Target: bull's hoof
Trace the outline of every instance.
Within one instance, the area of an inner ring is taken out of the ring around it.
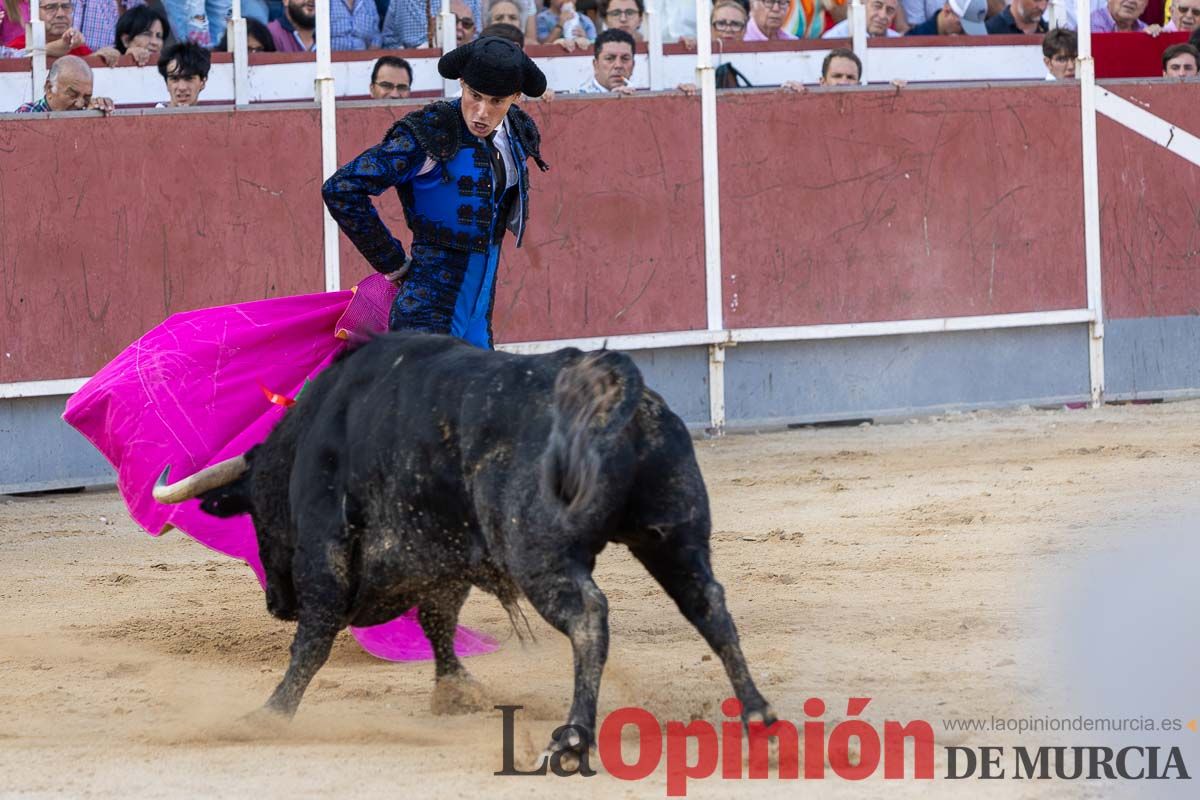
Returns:
[[[572,730],[566,732],[561,738],[551,741],[550,745],[542,752],[540,763],[548,764],[555,763],[552,759],[556,759],[561,771],[566,774],[578,772],[583,761],[584,745],[577,731]],[[598,757],[594,747],[588,747],[588,766],[593,770],[598,762]]]
[[[777,721],[777,716],[769,704],[765,704],[761,709],[754,710],[746,714],[745,721],[747,725],[753,722],[758,722],[768,727]]]
[[[486,692],[481,684],[465,673],[437,679],[431,700],[431,712],[437,715],[458,715],[481,711],[488,707]]]

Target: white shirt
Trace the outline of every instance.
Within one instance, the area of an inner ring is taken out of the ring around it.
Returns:
[[[610,91],[598,83],[594,75],[574,90],[574,93],[581,94],[589,94],[606,93]]]
[[[663,39],[665,43],[675,43],[682,37],[696,38],[696,4],[690,0],[662,0],[659,7],[663,7]]]
[[[821,38],[851,38],[851,32],[848,18],[834,25],[823,34]],[[899,37],[903,35],[890,28],[886,29],[886,37]]]
[[[507,119],[505,119],[497,129],[493,141],[495,145],[499,150],[505,166],[506,176],[506,189],[516,184],[518,173],[509,138]],[[428,156],[422,167],[418,172],[417,176],[425,175],[438,166],[438,162]]]

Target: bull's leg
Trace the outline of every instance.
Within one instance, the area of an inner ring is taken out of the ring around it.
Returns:
[[[291,658],[287,672],[266,705],[266,709],[289,718],[293,716],[310,681],[327,659],[338,632],[348,623],[351,591],[348,577],[351,573],[351,554],[339,496],[325,490],[328,479],[323,473],[314,472],[320,478],[316,486],[304,486],[294,492],[301,499],[293,513],[296,523],[297,547],[293,556],[292,577],[298,605],[298,626],[291,648]]]
[[[471,677],[455,653],[454,640],[459,613],[469,593],[470,585],[465,583],[448,586],[437,593],[423,598],[418,608],[418,619],[435,653],[435,687],[431,701],[432,712],[436,714],[458,714],[482,710],[485,698],[482,689]]]
[[[607,657],[609,639],[607,598],[593,581],[587,566],[572,563],[558,566],[546,565],[534,575],[519,580],[522,589],[531,603],[543,618],[571,640],[574,657],[574,695],[567,721],[568,729],[550,743],[549,752],[567,751],[580,754],[594,744],[597,699],[603,670]]]
[[[295,637],[291,646],[291,659],[286,674],[266,704],[266,709],[288,718],[293,716],[311,679],[328,658],[333,642],[342,625],[340,620],[327,613],[313,613],[305,609],[301,614]]]
[[[693,624],[722,662],[737,698],[742,703],[744,721],[760,721],[770,725],[777,719],[774,712],[755,686],[742,651],[734,622],[725,605],[723,588],[713,575],[707,547],[673,547],[671,542],[631,546],[633,553],[675,602],[683,615]]]

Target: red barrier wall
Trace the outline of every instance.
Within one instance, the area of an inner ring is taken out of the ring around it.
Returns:
[[[722,95],[720,100],[722,224],[726,326],[741,327],[863,321],[1072,308],[1085,305],[1077,91],[1068,86],[876,90],[796,95],[755,91]],[[322,288],[319,123],[317,110],[276,108],[270,110],[0,122],[0,292],[0,382],[87,376],[168,313],[222,303],[317,290]],[[512,341],[701,328],[705,324],[699,101],[677,95],[532,104],[552,172],[535,175],[532,220],[523,249],[507,241],[496,312],[498,339]],[[1113,317],[1196,313],[1200,295],[1197,169],[1104,120],[1100,124],[1106,303]],[[401,108],[348,107],[338,110],[341,160],[378,141]],[[1191,86],[1161,83],[1118,90],[1194,131],[1200,131]],[[367,274],[367,265],[342,241],[344,286]],[[386,221],[407,239],[394,193],[380,200]]]
[[[1103,283],[1106,314],[1111,318],[1186,315],[1200,315],[1200,168],[1101,115],[1098,125],[1098,156],[1100,184]],[[1197,85],[1162,81],[1148,86],[1117,85],[1105,87],[1194,135],[1200,135],[1200,108],[1196,99]]]
[[[726,327],[749,327],[892,320],[1086,307],[1082,238],[1065,227],[1082,216],[1078,89],[1052,85],[1020,88],[968,88],[794,95],[757,93],[725,94],[720,101],[722,250]]]
[[[320,136],[318,111],[310,109],[158,116],[118,115],[108,119],[82,118],[0,122],[0,286],[4,295],[0,331],[0,383],[90,375],[126,345],[171,312],[241,300],[299,293],[321,289],[320,206],[312,201],[319,187]]]

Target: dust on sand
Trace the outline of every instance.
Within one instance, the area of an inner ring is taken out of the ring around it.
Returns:
[[[1062,593],[1080,562],[1135,537],[1146,520],[1182,518],[1195,503],[1195,468],[1200,456],[1200,402],[1073,411],[960,414],[901,424],[735,436],[696,443],[714,509],[713,559],[759,686],[783,717],[801,722],[805,698],[825,699],[827,730],[844,717],[847,697],[872,697],[864,719],[930,720],[938,742],[937,773],[944,774],[943,745],[987,745],[1020,742],[1014,734],[948,732],[943,719],[1044,716],[1071,708],[1071,679],[1063,674]],[[284,669],[293,626],[271,619],[250,570],[173,532],[157,540],[139,531],[112,490],[0,500],[0,794],[324,797],[347,790],[367,796],[502,797],[517,796],[664,797],[664,770],[637,784],[602,775],[589,779],[493,777],[502,764],[500,715],[495,710],[456,718],[431,716],[432,668],[428,663],[390,664],[370,658],[344,633],[290,726],[268,730],[239,721],[266,699]],[[642,705],[661,719],[724,721],[718,706],[730,691],[718,661],[624,548],[611,548],[601,556],[596,579],[610,600],[612,645],[601,694],[601,715],[625,705]],[[533,615],[536,642],[523,646],[510,638],[497,653],[467,662],[496,703],[520,705],[516,754],[527,765],[565,716],[571,692],[570,650],[565,640]],[[800,791],[823,796],[1105,796],[1121,788],[1092,782],[887,781],[880,770],[868,781],[692,781],[690,797],[791,796]],[[504,637],[508,620],[493,598],[473,593],[463,623]]]

